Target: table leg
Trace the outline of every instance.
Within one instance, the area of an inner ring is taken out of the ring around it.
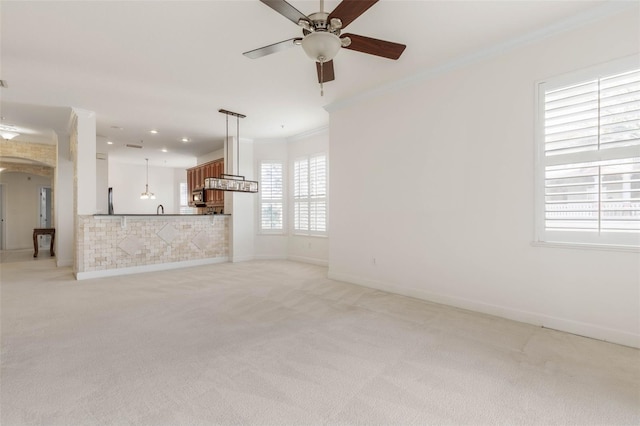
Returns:
[[[51,237],[50,250],[50,254],[51,256],[55,256],[54,250],[55,232],[56,231],[52,232]]]
[[[37,235],[35,231],[34,230],[33,236],[34,252],[34,256],[32,257],[37,257],[38,255],[38,248]]]

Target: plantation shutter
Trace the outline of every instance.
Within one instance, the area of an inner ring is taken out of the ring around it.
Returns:
[[[261,197],[261,220],[260,225],[262,230],[283,230],[283,164],[278,162],[263,162],[260,169],[261,191],[260,195]]]
[[[636,233],[640,231],[640,134],[640,70],[635,70],[603,76],[574,84],[544,90],[543,114],[544,118],[544,231],[584,231],[592,233]]]
[[[322,232],[326,231],[326,188],[327,184],[326,179],[326,156],[323,155],[310,158],[309,166],[310,168],[310,177],[309,181],[310,187],[310,193],[309,230]]]
[[[298,232],[313,234],[322,234],[327,232],[327,164],[326,155],[322,154],[308,158],[299,159],[294,162],[294,230]]]

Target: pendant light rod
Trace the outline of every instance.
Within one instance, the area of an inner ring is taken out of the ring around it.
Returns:
[[[225,141],[226,155],[226,159],[227,159],[224,164],[225,173],[228,173],[229,169],[228,165],[229,153],[229,139],[228,141],[229,135],[229,122],[228,124],[229,119],[229,115],[227,113],[225,117],[226,121],[226,137]],[[224,110],[218,110],[221,112]]]
[[[223,109],[219,109],[218,111],[226,115],[226,154],[227,160],[229,157],[229,125],[228,120],[229,122],[229,116],[235,116],[237,121],[237,129],[236,144],[237,144],[236,161],[237,166],[236,173],[240,172],[239,171],[239,118],[246,118],[246,115],[231,111]],[[228,160],[225,164],[225,171],[228,172]]]

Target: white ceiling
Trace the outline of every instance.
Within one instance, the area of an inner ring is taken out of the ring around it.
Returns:
[[[407,48],[397,62],[349,50],[342,50],[335,59],[336,80],[325,85],[325,95],[321,98],[314,64],[299,47],[254,60],[243,57],[242,52],[301,35],[300,28],[257,0],[207,1],[1,1],[1,77],[9,86],[0,90],[2,125],[14,125],[24,134],[14,140],[51,142],[54,130],[66,128],[70,106],[97,112],[98,152],[106,152],[117,161],[130,161],[142,164],[147,156],[151,165],[186,167],[193,164],[194,157],[220,148],[225,134],[225,116],[217,111],[221,108],[248,115],[240,123],[240,137],[254,139],[287,137],[327,125],[329,116],[323,107],[388,82],[404,78],[464,55],[539,29],[606,3],[601,1],[475,1],[381,0],[343,31],[406,44]],[[306,15],[319,10],[319,1],[291,0],[291,4]],[[331,11],[339,2],[326,0],[324,10]],[[124,148],[124,144],[143,144],[142,150]],[[230,135],[236,135],[235,119],[231,121]],[[192,142],[179,141],[187,136]]]

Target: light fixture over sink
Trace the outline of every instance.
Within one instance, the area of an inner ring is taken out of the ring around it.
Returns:
[[[146,158],[146,177],[145,192],[141,193],[140,199],[146,200],[147,199],[156,199],[155,194],[150,192],[149,193],[148,182],[148,158]]]

